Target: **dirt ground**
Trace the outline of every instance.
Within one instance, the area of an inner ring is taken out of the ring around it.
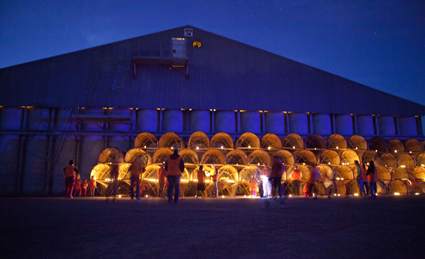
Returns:
[[[290,258],[424,258],[425,246],[425,196],[382,196],[375,200],[357,197],[328,199],[324,197],[314,200],[310,198],[289,198],[283,210],[278,201],[268,199],[271,208],[263,209],[264,200],[259,199],[237,198],[201,199],[189,198],[181,199],[178,204],[169,204],[165,199],[155,198],[144,198],[139,205],[128,198],[117,199],[117,203],[105,202],[105,198],[0,198],[1,243],[0,258],[99,258],[134,258],[138,257],[161,258],[267,258],[271,257]]]

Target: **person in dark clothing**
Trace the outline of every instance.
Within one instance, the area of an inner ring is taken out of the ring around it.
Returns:
[[[178,149],[174,149],[174,153],[169,157],[165,163],[165,169],[167,173],[167,178],[169,183],[168,192],[169,203],[172,203],[173,199],[172,200],[173,194],[173,189],[175,189],[174,202],[178,203],[180,192],[180,181],[181,175],[185,168],[183,159],[182,158],[178,153]]]

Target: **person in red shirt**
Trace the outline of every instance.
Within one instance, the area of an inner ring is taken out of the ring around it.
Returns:
[[[206,175],[204,171],[203,170],[203,165],[200,165],[200,166],[197,171],[197,177],[198,181],[197,186],[196,198],[200,197],[199,196],[199,190],[201,193],[201,197],[204,198],[205,186],[205,179]]]
[[[374,199],[376,199],[376,193],[377,191],[376,186],[377,174],[377,170],[375,166],[374,165],[374,161],[370,161],[368,170],[367,171],[367,179],[369,183],[370,187],[371,197],[369,198]]]
[[[364,171],[361,166],[360,167],[359,161],[356,160],[355,163],[355,173],[357,185],[360,192],[360,196],[366,196],[363,182],[365,177]]]
[[[272,185],[272,198],[276,198],[277,195],[282,196],[281,188],[282,188],[281,182],[282,176],[285,170],[281,160],[278,156],[273,156],[273,160],[272,169],[270,174],[270,178]]]
[[[65,181],[66,193],[65,197],[68,198],[73,198],[73,196],[72,195],[75,182],[76,171],[78,174],[78,168],[74,166],[74,162],[75,161],[71,160],[69,161],[69,165],[64,168],[63,171],[65,175]]]
[[[159,182],[158,188],[159,186],[158,192],[158,196],[164,198],[164,187],[167,175],[165,170],[164,168],[164,164],[162,164],[160,168],[158,170],[158,184]]]
[[[92,176],[89,182],[90,193],[90,197],[91,195],[93,198],[95,191],[95,190],[97,187],[96,181],[94,177],[95,176]]]
[[[212,164],[213,170],[214,172],[211,176],[211,177],[213,181],[213,185],[214,189],[213,189],[214,191],[213,198],[218,198],[218,169],[215,164]]]
[[[292,183],[294,187],[294,194],[295,196],[299,196],[300,195],[302,172],[299,170],[297,165],[295,165],[295,169],[292,171],[291,175]]]
[[[82,197],[86,197],[86,191],[88,186],[88,182],[87,179],[84,179],[84,182],[81,183],[81,195]]]
[[[178,149],[174,149],[174,153],[166,160],[165,167],[166,172],[169,185],[168,190],[168,195],[169,203],[172,203],[173,199],[173,189],[175,189],[174,202],[178,203],[179,198],[180,194],[180,181],[181,175],[184,171],[185,168],[183,159],[182,158],[178,153]]]
[[[257,196],[258,186],[258,181],[255,175],[256,174],[253,174],[251,179],[250,180],[251,197],[254,198]]]
[[[74,187],[73,196],[76,197],[80,195],[80,189],[81,183],[80,174],[78,174],[76,179],[75,182]]]

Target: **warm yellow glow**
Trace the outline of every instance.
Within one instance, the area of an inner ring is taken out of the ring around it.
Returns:
[[[404,168],[405,168],[405,165],[402,165],[399,167]]]
[[[416,192],[415,195],[419,195],[421,194]]]
[[[246,197],[246,195],[243,196]]]
[[[340,178],[338,177],[336,177],[336,180],[340,180]]]
[[[258,163],[258,166],[260,166],[260,163]]]
[[[147,195],[144,197],[148,198],[148,195]]]
[[[222,195],[222,198],[224,198],[224,195]]]
[[[146,149],[146,146],[143,147]]]
[[[238,165],[238,164],[239,163],[235,164]]]
[[[316,146],[315,149],[316,150],[317,150]]]
[[[170,148],[173,149],[173,147]]]
[[[340,196],[340,194],[337,195]]]
[[[394,150],[394,153],[397,153],[397,150]]]
[[[305,165],[305,163],[302,164]]]
[[[394,195],[399,196],[400,194],[401,193],[395,192]]]
[[[195,198],[197,198],[197,195],[195,195]]]
[[[248,146],[248,148],[251,148],[251,146]]]
[[[412,151],[408,152],[411,153],[412,153]]]
[[[359,194],[358,193],[354,193],[354,196],[359,196]]]
[[[289,193],[289,197],[292,197],[291,193],[290,195]]]
[[[425,165],[423,164],[420,165],[423,167],[425,167]]]
[[[327,163],[330,165],[330,162]]]
[[[357,150],[359,148],[356,147],[355,149]]]
[[[341,178],[341,180],[344,180],[344,178]]]
[[[337,194],[334,194],[335,197]]]
[[[119,198],[121,198],[121,195],[119,195]]]
[[[338,149],[338,146],[336,146],[336,149]]]
[[[378,152],[378,150],[375,150],[375,152]]]
[[[199,147],[196,147],[197,150],[199,150]]]
[[[223,149],[223,146],[221,146],[221,149]]]
[[[295,149],[295,146],[293,146],[293,149]]]
[[[269,150],[272,148],[269,146],[268,149]]]
[[[185,38],[172,38],[172,40],[183,40],[184,42]]]

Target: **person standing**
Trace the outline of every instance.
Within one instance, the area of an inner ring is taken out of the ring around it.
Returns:
[[[333,170],[329,173],[328,173],[324,179],[323,184],[325,188],[326,192],[327,195],[328,193],[328,198],[331,198],[332,193],[337,193],[336,178],[336,172],[337,171]]]
[[[164,198],[164,187],[167,175],[166,176],[165,166],[163,163],[160,168],[158,170],[158,196]]]
[[[261,175],[263,184],[264,197],[267,198],[271,195],[271,184],[269,180],[270,174],[271,169],[269,168],[267,163],[265,163],[263,168],[262,177]]]
[[[77,174],[77,175],[74,186],[73,196],[76,197],[80,195],[81,180],[80,175],[81,174]]]
[[[253,174],[251,179],[250,180],[251,197],[254,198],[257,196],[258,185],[258,181],[255,175],[256,174]]]
[[[310,170],[310,177],[308,182],[309,184],[309,188],[313,193],[315,197],[313,198],[316,199],[317,199],[318,192],[319,190],[317,185],[319,180],[321,179],[321,174],[319,169],[314,165],[312,165],[309,170]]]
[[[93,197],[95,192],[95,190],[97,187],[96,181],[94,177],[95,176],[92,176],[89,182],[90,194],[91,197]]]
[[[272,198],[276,199],[277,195],[282,196],[281,189],[281,180],[285,169],[280,158],[277,156],[273,156],[273,162],[271,171],[270,176],[270,180],[272,185],[272,189],[271,194],[272,192]]]
[[[212,164],[213,170],[214,171],[211,177],[213,181],[214,191],[213,197],[216,198],[218,198],[218,169],[215,164]]]
[[[86,197],[86,191],[88,186],[88,182],[87,179],[83,179],[85,180],[81,183],[81,195],[82,197]]]
[[[169,203],[172,203],[173,199],[173,189],[175,189],[174,202],[178,203],[180,192],[180,180],[182,172],[184,172],[184,168],[185,168],[183,159],[182,158],[178,153],[178,149],[174,149],[174,153],[167,159],[165,165],[165,169],[167,174],[167,178],[169,183],[168,191],[168,195]]]
[[[369,196],[369,186],[366,175],[367,174],[367,170],[365,165],[363,162],[361,168],[361,173],[363,177],[363,183],[365,190],[366,196]]]
[[[363,182],[364,180],[364,175],[362,173],[363,171],[359,163],[359,161],[355,160],[355,172],[357,185],[360,192],[360,196],[365,196],[365,191]]]
[[[199,190],[201,193],[202,198],[204,198],[205,188],[205,178],[206,176],[204,171],[203,170],[203,165],[200,165],[200,166],[197,171],[197,181],[198,179],[197,188],[196,196],[198,199],[199,195]]]
[[[371,195],[370,199],[376,199],[377,188],[376,186],[377,174],[377,170],[375,166],[374,165],[374,161],[370,161],[368,170],[367,171],[367,179],[369,183]]]
[[[113,188],[111,192],[112,192],[113,198],[114,203],[116,198],[118,187],[118,181],[119,169],[119,165],[114,163],[115,164],[111,164],[110,168],[111,166],[110,176],[113,182],[112,188]]]
[[[74,167],[74,162],[75,161],[71,160],[69,161],[69,165],[64,168],[63,171],[65,175],[65,182],[66,192],[65,197],[68,198],[73,198],[72,193],[73,193],[73,189],[75,182],[76,172],[78,173],[79,171],[77,167],[75,165]]]
[[[131,199],[134,199],[134,196],[136,196],[136,202],[139,203],[140,203],[140,197],[139,199],[140,193],[140,176],[142,172],[143,168],[142,164],[140,160],[136,159],[132,164],[129,169],[130,175],[130,183]],[[136,188],[136,195],[134,195],[134,188]]]
[[[300,189],[302,176],[302,172],[299,169],[297,165],[295,165],[295,169],[292,171],[290,175],[291,177],[294,189],[294,192],[295,196],[299,196],[300,194]]]

